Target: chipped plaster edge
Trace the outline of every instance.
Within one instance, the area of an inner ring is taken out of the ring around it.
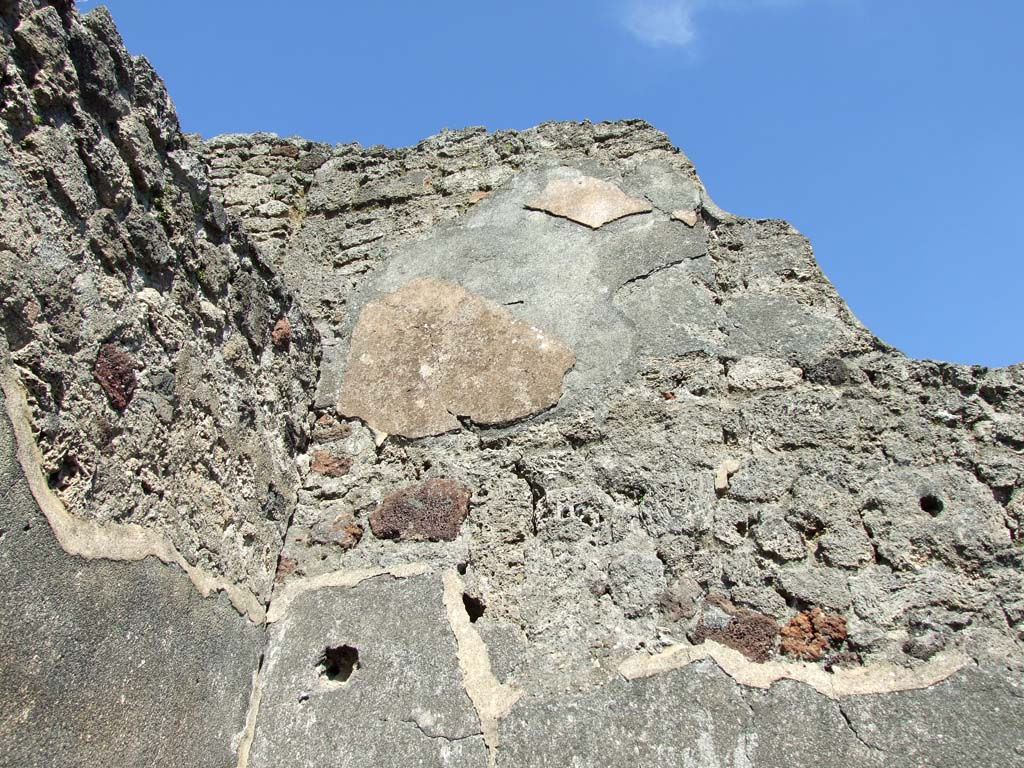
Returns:
[[[349,588],[354,587],[366,580],[382,576],[389,576],[399,579],[410,578],[431,573],[431,568],[427,563],[416,562],[383,568],[370,568],[334,571],[312,577],[287,580],[280,588],[276,589],[272,597],[266,617],[267,624],[279,621],[286,613],[290,605],[298,596],[307,591],[333,587]]]
[[[263,623],[265,616],[264,606],[250,590],[227,581],[190,564],[165,535],[133,523],[103,523],[73,516],[48,486],[42,470],[42,457],[31,428],[31,415],[25,390],[19,376],[10,364],[0,363],[0,383],[4,396],[6,412],[14,431],[17,458],[35,501],[47,520],[59,545],[67,554],[88,559],[104,559],[118,561],[140,561],[152,555],[164,563],[178,566],[188,577],[199,593],[205,598],[218,591],[223,591],[235,609],[254,623]]]
[[[463,600],[464,583],[457,571],[449,570],[443,573],[443,598],[448,617],[457,645],[457,655],[465,689],[478,714],[485,743],[488,749],[488,766],[492,768],[496,765],[500,721],[507,716],[523,692],[507,684],[500,684],[493,673],[487,647],[469,618]]]
[[[788,679],[804,683],[831,699],[860,695],[889,693],[927,688],[944,680],[971,663],[970,657],[957,652],[941,652],[930,661],[916,668],[908,668],[889,663],[879,663],[853,668],[843,668],[831,673],[812,663],[774,661],[759,663],[750,661],[739,652],[711,640],[705,640],[701,645],[673,645],[654,655],[640,654],[627,658],[618,666],[619,674],[630,681],[672,671],[708,657],[739,684],[764,689],[781,680]]]

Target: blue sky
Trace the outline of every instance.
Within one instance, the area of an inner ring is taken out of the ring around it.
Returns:
[[[130,51],[147,55],[166,80],[185,130],[209,136],[222,132],[265,130],[330,142],[407,145],[447,127],[525,128],[544,121],[642,117],[659,128],[693,160],[711,194],[723,208],[748,216],[786,218],[811,239],[819,262],[861,320],[880,337],[913,356],[999,366],[1024,360],[1021,308],[1024,277],[1024,1],[1006,0],[630,0],[383,2],[234,0],[108,1]],[[78,1],[84,11],[98,3]]]

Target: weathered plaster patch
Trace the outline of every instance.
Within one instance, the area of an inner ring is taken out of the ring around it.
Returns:
[[[313,577],[288,580],[273,594],[266,617],[267,623],[274,623],[283,617],[292,601],[306,591],[332,587],[354,587],[364,581],[381,576],[391,576],[395,578],[402,579],[423,575],[431,572],[430,566],[424,563],[411,563],[385,568],[370,568],[331,572]]]
[[[6,410],[13,427],[17,446],[17,457],[34,498],[47,520],[59,545],[69,554],[87,559],[105,559],[119,561],[140,561],[152,555],[164,563],[176,565],[185,573],[202,596],[207,597],[216,592],[223,591],[237,611],[255,623],[263,623],[266,613],[263,604],[251,591],[191,565],[164,535],[136,524],[104,524],[74,517],[48,486],[42,470],[42,459],[32,431],[30,411],[23,386],[17,374],[10,365],[5,365],[0,376],[0,386],[3,390]]]
[[[539,210],[580,223],[593,229],[625,216],[653,211],[653,207],[649,202],[630,197],[614,184],[591,177],[585,176],[573,179],[559,179],[549,182],[541,194],[525,203],[527,208]]]
[[[338,405],[339,413],[364,420],[376,433],[418,438],[460,429],[460,416],[482,425],[508,424],[553,407],[561,399],[563,375],[575,364],[575,355],[563,341],[519,319],[506,309],[455,284],[434,278],[419,278],[364,306],[353,333]]]
[[[470,621],[463,601],[464,583],[456,571],[446,571],[443,575],[444,601],[450,623],[457,642],[459,664],[462,671],[465,687],[479,717],[485,743],[488,749],[489,765],[493,768],[496,764],[496,753],[499,743],[499,723],[511,710],[523,693],[510,685],[499,683],[492,671],[488,650],[479,634]]]
[[[766,689],[779,680],[789,679],[805,683],[832,700],[857,695],[888,693],[927,688],[944,680],[971,663],[971,659],[963,654],[952,652],[939,654],[923,666],[908,668],[886,663],[881,663],[827,672],[819,665],[776,661],[757,663],[749,661],[741,653],[707,639],[700,646],[674,645],[655,655],[640,654],[627,659],[619,665],[619,671],[627,681],[648,677],[677,669],[706,658],[712,658],[719,667],[741,685]]]

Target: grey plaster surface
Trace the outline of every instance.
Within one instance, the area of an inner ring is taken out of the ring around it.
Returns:
[[[434,276],[453,281],[497,303],[507,305],[514,314],[566,341],[576,355],[576,364],[566,377],[562,405],[577,405],[581,400],[592,399],[609,383],[629,374],[635,365],[632,357],[637,341],[636,322],[618,309],[613,301],[617,291],[629,281],[672,264],[686,264],[685,270],[699,271],[701,267],[688,264],[693,260],[707,261],[704,230],[692,230],[661,212],[640,214],[610,223],[596,231],[568,220],[525,209],[526,202],[550,180],[564,177],[566,168],[556,167],[522,173],[452,225],[440,227],[428,236],[398,249],[384,268],[374,275],[353,301],[353,307],[379,293],[388,292],[419,276]]]
[[[303,593],[292,602],[286,615],[270,627],[266,658],[260,675],[261,701],[249,768],[273,768],[284,765],[304,765],[331,768],[366,766],[482,767],[488,763],[480,722],[463,685],[455,641],[442,600],[441,581],[435,576],[421,576],[402,581],[383,575],[350,588],[328,587]],[[326,648],[347,646],[358,649],[358,665],[344,683],[326,678],[319,664]]]
[[[590,693],[553,700],[524,698],[503,723],[498,765],[527,768],[603,766],[607,768],[743,767],[776,768],[811,765],[891,768],[999,768],[1024,762],[1024,738],[1019,727],[1024,711],[1024,689],[1016,671],[994,667],[970,667],[930,689],[831,700],[798,681],[780,681],[766,691],[738,686],[711,661],[703,661],[656,677],[628,682],[617,679]]]

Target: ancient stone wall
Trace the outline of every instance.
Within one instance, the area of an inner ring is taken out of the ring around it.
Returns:
[[[5,418],[0,421],[0,573],[12,603],[0,637],[0,765],[138,765],[553,766],[1012,765],[1024,759],[1020,678],[1024,635],[1024,366],[992,369],[907,359],[861,326],[821,271],[806,240],[784,221],[744,219],[716,207],[688,159],[645,122],[545,124],[523,132],[445,131],[410,148],[332,146],[269,134],[182,137],[164,87],[144,59],[127,55],[105,10],[79,16],[68,3],[1,2],[0,273]]]

